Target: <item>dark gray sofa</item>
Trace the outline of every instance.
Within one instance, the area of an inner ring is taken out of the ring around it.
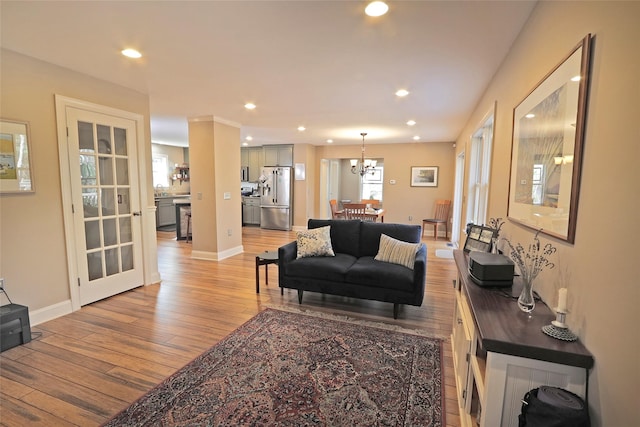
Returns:
[[[416,254],[413,270],[401,265],[374,260],[378,252],[381,233],[396,239],[412,243],[419,243],[421,239],[421,226],[414,225],[366,222],[358,220],[323,220],[309,219],[307,228],[312,229],[330,225],[331,244],[336,257],[326,257],[316,256],[297,259],[297,241],[292,242],[279,248],[279,287],[298,290],[299,303],[302,303],[303,292],[308,291],[394,303],[393,317],[397,319],[399,304],[421,306],[424,296],[426,272],[426,246],[422,243]]]

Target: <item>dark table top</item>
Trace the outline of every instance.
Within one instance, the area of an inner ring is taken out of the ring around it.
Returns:
[[[461,277],[461,290],[469,303],[479,335],[482,350],[573,366],[591,368],[594,363],[593,357],[580,341],[569,342],[550,337],[542,331],[542,327],[550,324],[556,317],[550,308],[541,301],[536,303],[534,311],[529,314],[518,309],[517,301],[522,285],[519,277],[514,278],[514,285],[509,288],[483,288],[472,282],[468,272],[468,256],[463,250],[454,250],[454,258]]]

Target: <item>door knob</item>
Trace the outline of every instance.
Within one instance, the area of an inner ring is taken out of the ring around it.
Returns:
[[[137,212],[133,212],[133,216],[142,216],[142,211],[135,211]]]

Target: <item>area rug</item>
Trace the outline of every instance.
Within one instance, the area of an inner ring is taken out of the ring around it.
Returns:
[[[427,426],[440,427],[445,426],[442,357],[442,340],[384,329],[267,308],[110,420],[105,426],[374,426]]]

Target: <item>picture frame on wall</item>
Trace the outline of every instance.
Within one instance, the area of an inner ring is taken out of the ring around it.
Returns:
[[[411,187],[438,187],[438,166],[415,166],[411,168]]]
[[[586,115],[591,43],[591,36],[589,33],[555,68],[550,71],[514,109],[512,150],[508,208],[508,218],[512,221],[570,243],[574,243]]]
[[[34,192],[29,146],[30,141],[29,126],[28,122],[6,119],[2,118],[0,121],[0,193],[25,193]]]

